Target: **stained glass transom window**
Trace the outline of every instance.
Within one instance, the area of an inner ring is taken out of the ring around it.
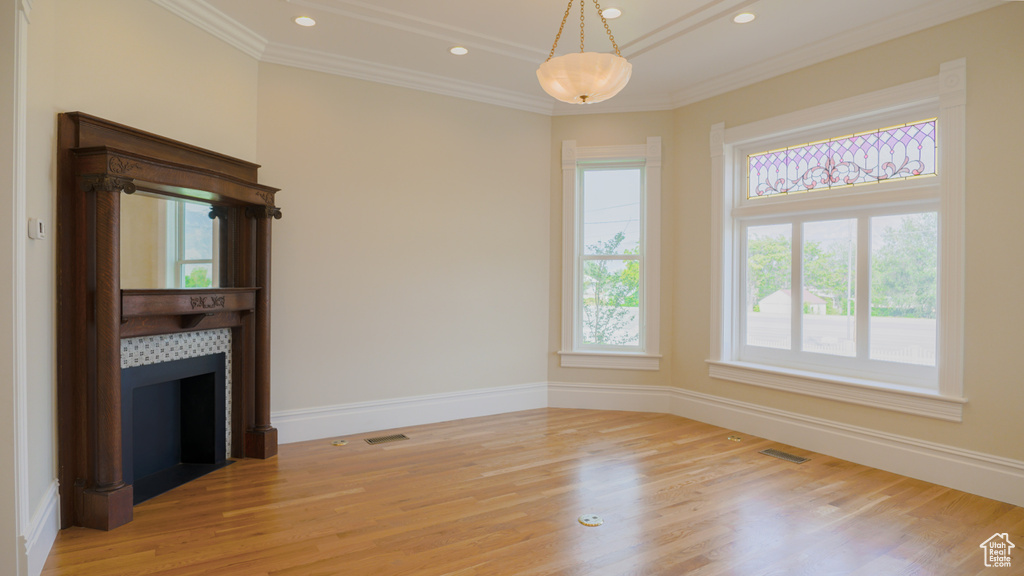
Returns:
[[[936,174],[936,118],[822,141],[749,155],[747,198],[766,197],[900,179],[932,175]]]

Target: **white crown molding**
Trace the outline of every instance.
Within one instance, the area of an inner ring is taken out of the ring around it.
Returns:
[[[357,20],[414,34],[493,53],[528,62],[539,64],[547,55],[547,51],[533,47],[480,34],[467,29],[451,26],[444,23],[414,16],[405,12],[383,8],[370,3],[351,0],[333,0],[329,2],[309,0],[284,0],[289,4],[332,13]]]
[[[822,41],[799,48],[730,73],[716,77],[671,94],[670,98],[675,108],[684,106],[741,88],[793,71],[960,18],[1003,4],[1005,0],[939,0],[921,8],[909,11],[885,20],[842,33]]]
[[[558,103],[551,99],[414,71],[270,42],[203,0],[150,0],[258,60],[329,73],[554,116],[669,111],[817,63],[1003,4],[1006,0],[938,0],[932,4],[786,53],[734,72],[713,78],[673,93],[657,93],[631,98],[627,95],[596,105],[576,106]],[[539,62],[545,53],[541,50],[502,40],[354,0],[284,0],[291,4],[322,10],[369,22],[530,62]],[[706,19],[656,42],[643,44],[667,29],[662,27],[625,46],[642,46],[634,55],[651,50],[678,36],[699,28],[711,20]],[[718,2],[711,2],[668,27],[681,25],[704,13]],[[33,0],[20,0],[29,9]],[[746,3],[730,4],[730,11]]]
[[[248,28],[203,0],[151,0],[152,2],[216,37],[255,59],[260,60],[267,46],[268,41]]]
[[[633,40],[622,45],[621,49],[627,59],[634,58],[712,23],[724,18],[729,14],[741,11],[759,0],[729,0],[725,6],[711,13],[711,9],[727,0],[711,0],[686,14],[651,31],[644,34]]]
[[[262,61],[322,72],[449,96],[536,113],[551,115],[554,100],[546,97],[533,96],[402,68],[375,63],[297,47],[273,43],[268,45],[262,57]]]

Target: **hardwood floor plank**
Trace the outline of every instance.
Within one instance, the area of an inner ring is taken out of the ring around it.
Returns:
[[[693,575],[697,576],[838,575],[887,576],[891,574],[984,575],[980,544],[996,532],[1005,532],[1024,549],[1024,509],[750,436],[737,443],[727,438],[735,432],[664,414],[543,409],[352,436],[347,446],[333,447],[328,439],[281,446],[276,459],[240,461],[136,507],[134,522],[110,532],[71,529],[60,532],[43,572],[45,576],[180,576],[206,574],[233,576],[385,575],[390,576],[606,576]],[[766,447],[812,458],[802,465],[757,453]],[[369,446],[362,438],[401,432],[410,440]],[[589,528],[576,521],[584,512],[602,515],[605,524]],[[997,574],[1024,574],[1024,556],[1016,565]]]

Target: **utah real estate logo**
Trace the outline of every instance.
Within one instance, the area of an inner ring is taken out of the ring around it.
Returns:
[[[991,537],[980,545],[984,552],[984,565],[987,567],[1011,567],[1011,550],[1016,546],[1009,539],[1007,533],[996,533]]]

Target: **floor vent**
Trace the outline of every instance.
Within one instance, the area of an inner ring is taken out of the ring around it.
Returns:
[[[397,434],[393,435],[385,436],[364,439],[367,443],[372,445],[403,440],[408,440],[409,438],[403,434]]]
[[[798,464],[808,461],[810,459],[801,457],[774,449],[766,449],[759,452],[759,453],[763,454]]]

